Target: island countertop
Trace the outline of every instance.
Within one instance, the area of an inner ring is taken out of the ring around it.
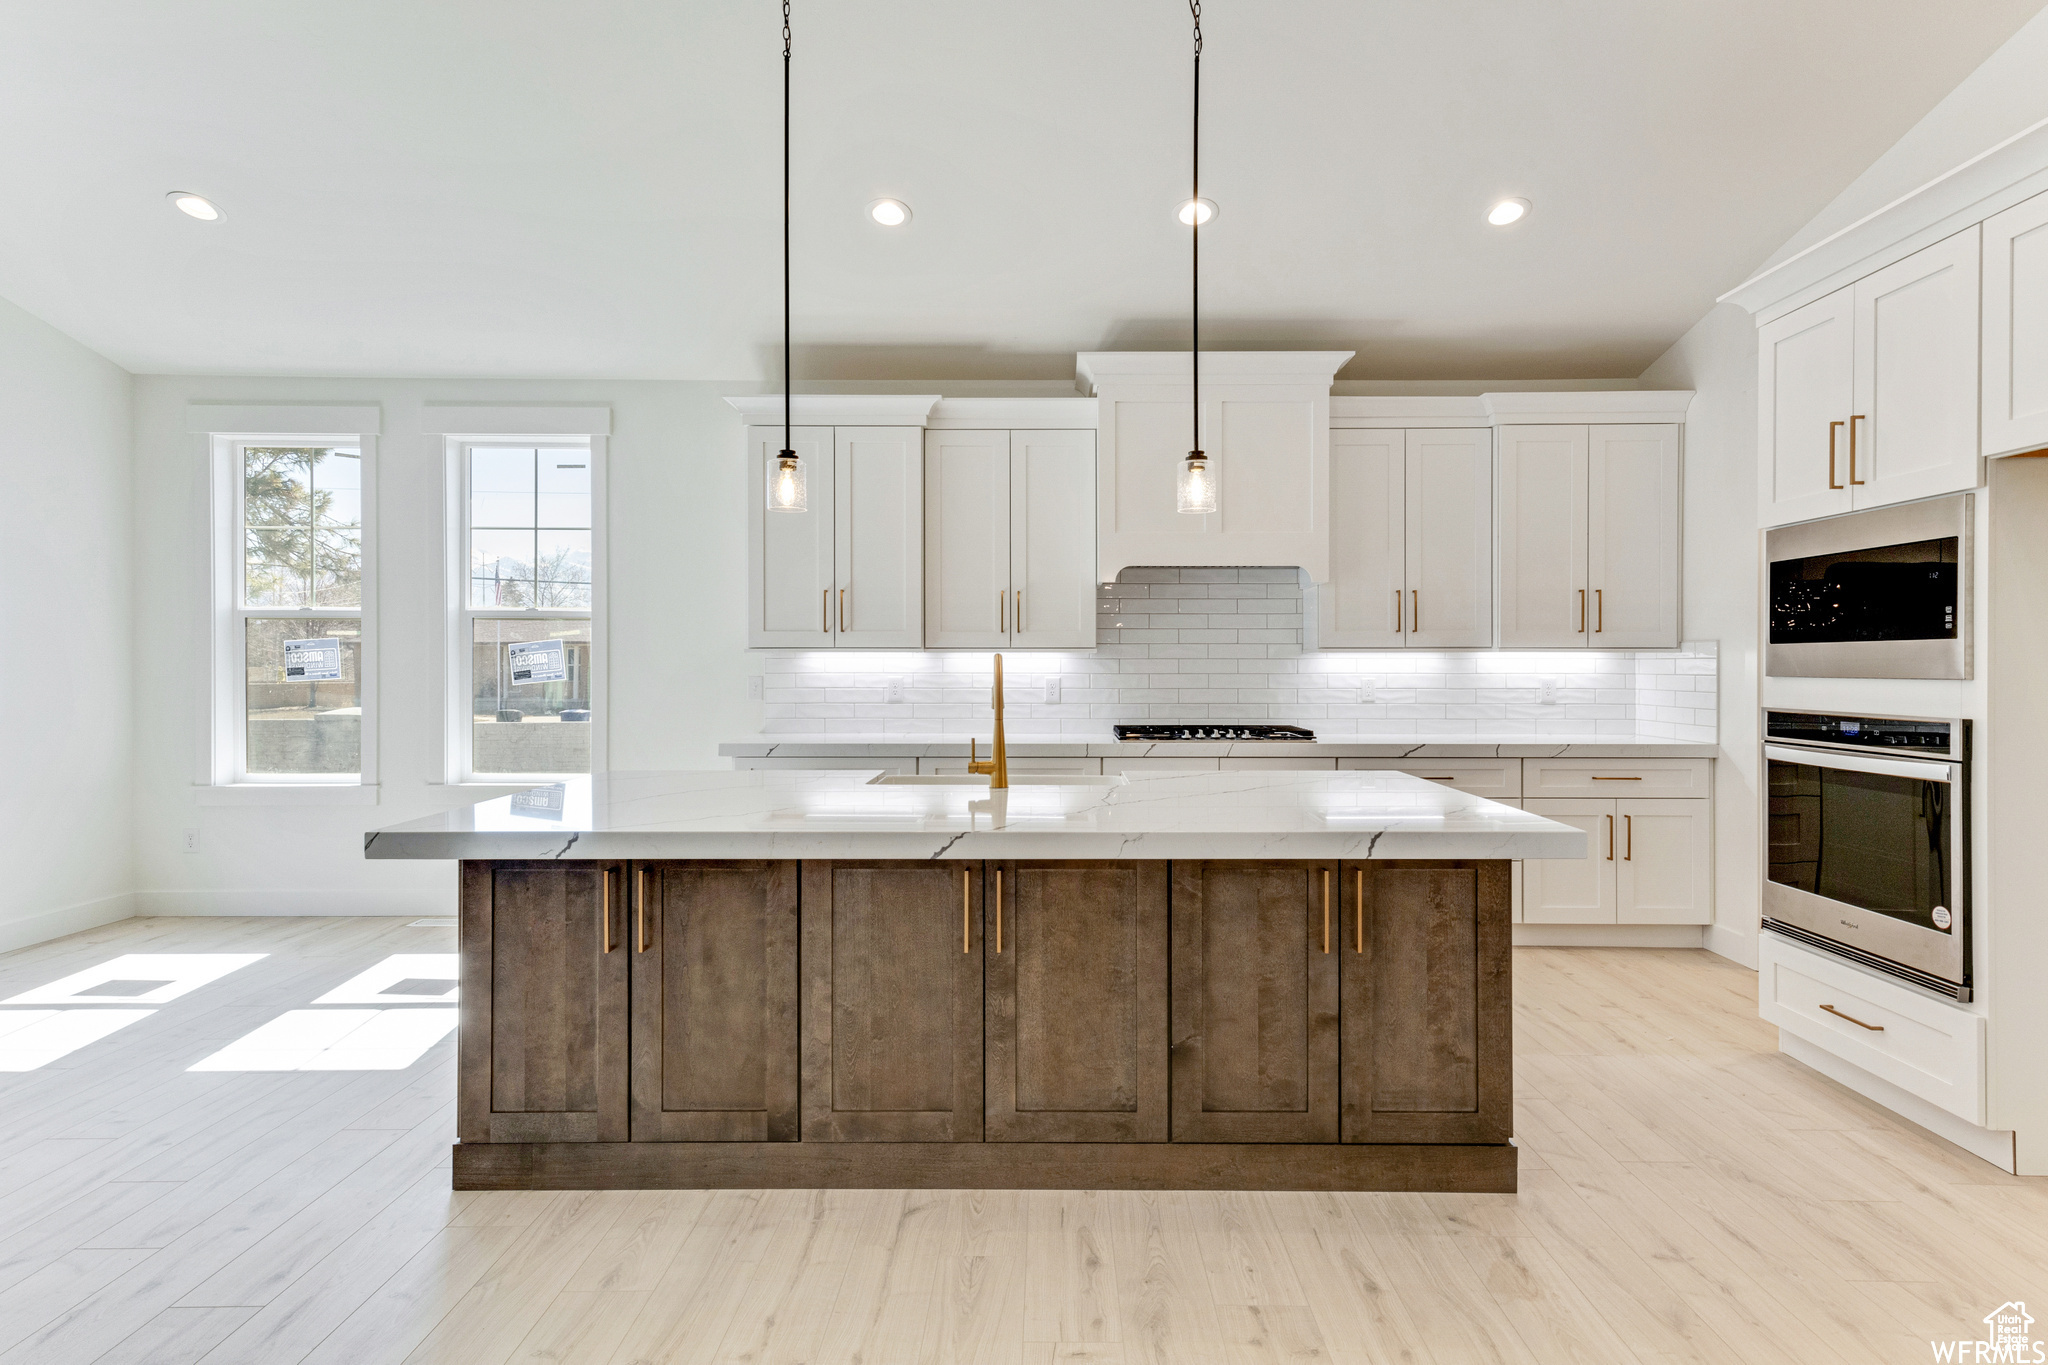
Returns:
[[[1512,859],[1584,858],[1588,837],[1580,830],[1406,774],[1374,771],[1242,771],[1147,774],[1122,780],[1019,776],[1005,793],[967,785],[877,785],[867,770],[769,771],[616,772],[551,784],[365,834],[365,857],[427,859]]]

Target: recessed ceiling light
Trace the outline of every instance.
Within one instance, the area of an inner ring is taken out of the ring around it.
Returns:
[[[203,221],[219,221],[225,216],[216,205],[203,196],[191,192],[173,191],[167,196],[173,205],[185,214]]]
[[[876,200],[869,205],[869,215],[876,223],[886,226],[899,226],[908,222],[911,216],[911,209],[900,200],[886,198]]]
[[[1186,200],[1177,208],[1177,218],[1184,225],[1193,226],[1204,225],[1214,218],[1218,212],[1217,205],[1210,199],[1205,198]]]
[[[1487,221],[1493,226],[1507,226],[1523,218],[1529,210],[1531,206],[1528,200],[1516,196],[1502,200],[1493,205],[1487,215]]]

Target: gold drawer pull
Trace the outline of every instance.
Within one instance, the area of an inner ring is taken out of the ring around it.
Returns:
[[[1362,954],[1364,950],[1365,912],[1364,885],[1364,872],[1362,868],[1356,870],[1356,927],[1355,954]]]
[[[636,931],[637,951],[643,953],[648,951],[646,908],[646,876],[644,868],[636,868],[636,890],[637,924]]]
[[[1819,1009],[1828,1012],[1870,1031],[1884,1031],[1884,1026],[1869,1024],[1837,1009],[1830,1004],[1822,1004]]]
[[[999,955],[1003,952],[1002,921],[1002,872],[999,867],[995,872],[995,952]]]
[[[1425,775],[1415,774],[1423,780],[1442,782],[1455,782],[1457,778],[1451,775]]]
[[[608,954],[614,950],[615,945],[612,939],[612,884],[613,870],[607,866],[602,873],[601,902],[601,932],[603,953]]]
[[[1329,869],[1324,869],[1322,874],[1323,910],[1322,952],[1326,955],[1330,952],[1331,930],[1331,908],[1330,895],[1331,873]]]
[[[971,909],[970,872],[963,868],[962,926],[963,930],[963,954],[968,954],[971,950],[970,907]]]
[[[1640,781],[1645,780],[1640,776],[1609,776],[1593,775],[1590,780],[1597,781]]]

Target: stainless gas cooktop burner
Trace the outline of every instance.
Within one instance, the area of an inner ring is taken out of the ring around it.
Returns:
[[[1177,742],[1186,741],[1231,742],[1285,741],[1292,742],[1313,742],[1316,737],[1312,730],[1293,725],[1241,723],[1194,724],[1114,724],[1113,733],[1120,742]]]

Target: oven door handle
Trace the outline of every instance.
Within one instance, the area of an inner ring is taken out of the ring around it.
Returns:
[[[1763,756],[1768,760],[1952,784],[1955,780],[1958,765],[1945,761],[1882,758],[1834,750],[1809,749],[1766,743]]]

